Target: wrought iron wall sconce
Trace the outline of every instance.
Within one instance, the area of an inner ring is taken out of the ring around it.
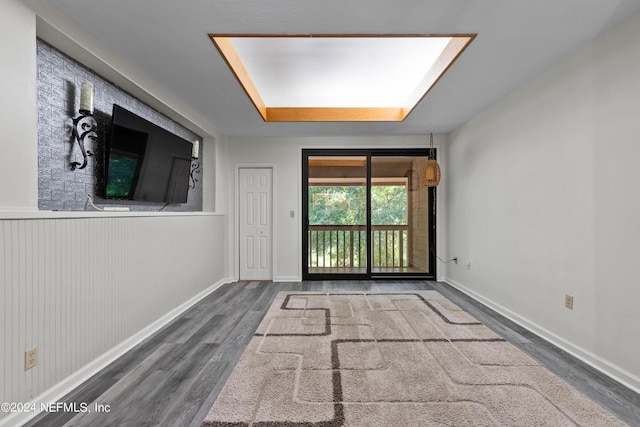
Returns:
[[[81,90],[81,97],[80,102],[79,115],[73,119],[73,125],[72,132],[75,140],[77,141],[83,156],[83,163],[73,162],[70,165],[71,170],[84,169],[87,165],[89,157],[94,154],[85,148],[85,140],[97,140],[97,123],[93,116],[93,100],[94,102],[93,85],[89,82],[83,82]]]
[[[193,175],[200,175],[199,147],[199,140],[195,140],[193,143],[192,152],[192,160],[190,174],[190,178],[191,182],[189,188],[193,190],[199,180]]]

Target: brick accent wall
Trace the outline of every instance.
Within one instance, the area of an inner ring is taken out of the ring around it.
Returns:
[[[104,187],[104,148],[110,134],[110,127],[113,104],[117,104],[189,141],[202,140],[200,136],[158,112],[47,43],[38,38],[37,43],[38,134],[38,205],[40,210],[94,210],[87,202],[87,193],[92,195],[97,206],[127,205],[132,211],[202,211],[202,165],[193,176],[199,181],[191,183],[196,185],[190,189],[187,203],[169,205],[132,201],[105,200],[100,197]],[[86,145],[94,155],[89,157],[86,169],[71,170],[70,162],[83,162],[83,156],[77,143],[72,136],[72,118],[78,115],[81,85],[85,80],[94,84],[94,116],[98,125],[97,140]],[[202,159],[202,143],[200,143],[200,158]],[[192,163],[192,167],[196,165],[199,160]]]

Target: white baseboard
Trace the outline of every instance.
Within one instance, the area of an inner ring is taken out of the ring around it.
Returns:
[[[449,278],[442,280],[453,287],[512,321],[570,354],[627,387],[637,393],[640,393],[640,378],[632,373],[584,349],[508,309],[477,293],[465,286]]]
[[[302,280],[302,278],[297,276],[280,276],[273,279],[274,282],[301,282]]]
[[[29,407],[40,408],[42,404],[46,405],[50,403],[57,402],[70,392],[137,345],[161,329],[198,302],[223,285],[232,281],[228,278],[224,278],[166,314],[159,319],[83,367],[71,375],[47,390],[28,403]],[[40,411],[30,412],[23,411],[13,414],[0,420],[0,427],[22,425],[39,415]]]

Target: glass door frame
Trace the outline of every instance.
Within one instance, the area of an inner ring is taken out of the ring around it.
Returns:
[[[371,216],[372,158],[377,157],[412,156],[428,157],[430,149],[426,148],[389,149],[302,149],[302,252],[302,280],[360,280],[389,278],[420,279],[435,280],[437,272],[436,257],[436,214],[433,206],[436,201],[436,187],[428,188],[428,212],[429,272],[372,272],[372,220]],[[366,274],[354,273],[309,273],[309,194],[308,190],[309,170],[309,158],[314,156],[332,157],[351,156],[366,156],[366,244]],[[438,153],[434,148],[434,154]]]

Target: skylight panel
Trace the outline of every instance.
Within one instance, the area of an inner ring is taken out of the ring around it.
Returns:
[[[311,35],[293,36],[209,35],[225,59],[265,121],[402,121],[471,41],[474,36],[325,36]]]

